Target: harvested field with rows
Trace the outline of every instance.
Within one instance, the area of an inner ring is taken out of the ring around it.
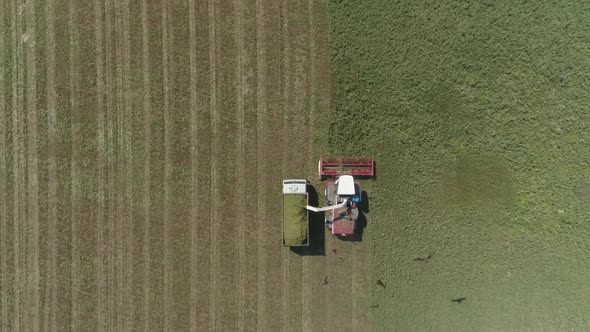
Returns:
[[[360,242],[344,242],[325,233],[322,220],[311,221],[313,247],[297,253],[281,246],[281,179],[289,177],[308,178],[317,185],[317,159],[328,152],[326,128],[331,107],[330,32],[326,3],[319,0],[297,1],[238,0],[234,1],[48,0],[27,1],[1,0],[0,5],[0,325],[1,331],[176,330],[261,331],[298,330],[368,330],[368,238]]]

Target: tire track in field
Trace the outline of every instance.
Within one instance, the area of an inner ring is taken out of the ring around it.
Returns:
[[[209,330],[216,330],[216,310],[217,305],[216,301],[217,291],[216,273],[217,265],[217,232],[215,222],[217,219],[217,210],[214,205],[217,201],[217,182],[216,178],[217,168],[217,162],[214,147],[214,141],[216,137],[217,106],[217,74],[216,57],[217,53],[216,34],[216,2],[213,0],[208,0],[209,53],[209,96],[210,124],[211,132],[210,151],[211,155],[210,170],[210,194],[212,206],[210,218],[210,242],[211,246],[209,272],[209,283],[210,287],[209,298]]]
[[[289,77],[290,53],[290,46],[288,33],[289,19],[287,11],[287,1],[280,1],[280,7],[279,11],[280,15],[280,55],[281,67],[280,71],[281,109],[282,122],[280,126],[282,132],[281,143],[281,157],[282,171],[281,178],[289,177],[293,178],[292,165],[289,164],[290,161],[289,154],[289,149],[297,144],[290,145],[292,136],[288,126],[288,119],[292,110],[290,106],[290,88],[289,83],[285,84]],[[295,302],[290,299],[291,292],[289,280],[289,265],[291,261],[291,255],[285,248],[281,248],[282,293],[283,292],[282,302],[283,330],[286,331],[290,324],[290,303]]]
[[[22,281],[23,259],[22,254],[23,226],[26,222],[25,209],[24,205],[26,202],[25,191],[23,187],[24,178],[21,174],[24,167],[22,159],[24,154],[24,149],[22,136],[24,129],[24,122],[20,117],[24,113],[23,106],[24,105],[21,90],[23,86],[22,62],[22,41],[21,12],[22,6],[17,7],[15,0],[12,0],[12,39],[15,44],[13,47],[13,75],[12,96],[13,124],[12,128],[13,132],[13,160],[14,186],[13,215],[13,239],[14,251],[15,291],[13,327],[17,331],[21,329],[21,318],[22,314],[21,310],[22,294],[24,286]]]
[[[327,9],[323,2],[314,0],[308,0],[307,4],[309,15],[309,20],[308,24],[310,33],[309,38],[309,101],[308,126],[312,135],[309,139],[309,174],[313,174],[312,181],[320,197],[319,204],[323,206],[322,193],[324,188],[322,182],[317,180],[317,162],[319,157],[327,152],[324,144],[318,144],[313,142],[326,142],[328,125],[327,116],[331,105],[330,66],[331,58]],[[303,326],[310,330],[329,330],[334,328],[327,325],[328,318],[328,292],[338,278],[328,273],[327,266],[329,262],[326,256],[314,256],[304,262],[304,308],[303,321]],[[324,231],[324,244],[326,255],[330,255],[330,250],[328,240],[333,237],[325,227],[321,219],[321,226]],[[325,286],[320,285],[318,279],[320,280],[327,275],[330,283]],[[318,297],[317,294],[324,294]]]
[[[40,286],[39,249],[39,186],[38,163],[38,153],[37,142],[38,138],[37,125],[37,88],[36,81],[37,77],[36,64],[36,45],[35,6],[31,2],[25,5],[26,32],[23,37],[26,48],[25,56],[26,62],[26,80],[27,84],[26,93],[27,99],[26,103],[27,111],[28,149],[27,153],[28,157],[28,198],[27,203],[28,219],[27,217],[29,231],[27,235],[26,247],[28,252],[27,255],[27,287],[30,293],[27,306],[29,311],[27,321],[33,326],[28,326],[33,330],[38,331],[40,327],[39,317],[40,315],[40,301],[39,290]]]
[[[127,118],[127,152],[128,160],[126,178],[128,182],[127,191],[127,210],[129,217],[127,245],[128,251],[127,257],[128,267],[127,284],[129,288],[128,309],[128,329],[133,330],[143,329],[145,322],[143,308],[144,297],[143,286],[145,278],[144,242],[145,210],[143,206],[144,196],[144,171],[146,155],[143,153],[145,148],[145,121],[146,113],[144,108],[146,96],[144,94],[143,51],[142,0],[127,0],[128,7],[125,11],[125,16],[127,34],[126,39],[128,43],[124,51],[127,63],[126,72]]]
[[[239,190],[239,211],[247,211],[248,215],[257,216],[257,204],[251,204],[250,200],[252,189],[257,187],[257,149],[256,80],[256,28],[255,1],[247,0],[239,0],[237,4],[237,31],[236,35],[237,55],[237,69],[236,73],[238,81],[237,96],[238,149],[237,186]],[[240,222],[239,227],[239,269],[235,272],[239,275],[238,290],[238,305],[239,309],[238,320],[238,330],[243,331],[251,331],[256,329],[258,260],[257,251],[257,223]]]
[[[236,10],[235,3],[225,2],[218,2],[215,7],[214,19],[215,29],[215,42],[212,46],[215,50],[215,93],[218,98],[215,103],[213,127],[212,167],[213,185],[213,219],[215,226],[215,234],[218,242],[215,246],[213,271],[216,284],[215,293],[216,300],[215,317],[215,328],[224,331],[233,331],[238,329],[239,313],[239,290],[235,288],[239,281],[237,273],[239,264],[238,259],[239,245],[236,236],[241,221],[247,222],[248,216],[247,212],[238,213],[236,206],[238,199],[236,188],[238,171],[236,161],[239,138],[234,137],[238,130],[238,120],[236,114],[238,90],[238,79],[236,75],[237,64],[236,25]]]
[[[79,106],[80,93],[79,89],[80,81],[78,70],[78,64],[79,52],[78,45],[79,39],[76,19],[75,0],[69,0],[68,4],[69,36],[69,43],[70,47],[69,58],[69,91],[70,89],[69,102],[72,119],[70,130],[72,140],[71,163],[70,177],[71,179],[71,195],[70,202],[72,214],[70,219],[71,231],[71,242],[72,246],[71,255],[71,266],[70,270],[71,278],[71,300],[72,304],[71,313],[71,325],[72,329],[77,330],[81,328],[79,320],[82,300],[81,287],[79,280],[79,275],[81,274],[80,261],[78,255],[80,244],[77,235],[79,232],[80,196],[81,196],[80,169],[79,161],[81,153],[81,141],[79,123]]]
[[[57,314],[56,310],[57,306],[57,268],[58,250],[57,241],[58,205],[57,201],[58,197],[57,168],[57,111],[56,62],[55,28],[54,17],[55,13],[54,0],[48,0],[45,7],[45,14],[47,22],[46,33],[47,55],[47,90],[48,132],[48,198],[48,241],[47,239],[49,253],[48,266],[48,285],[46,287],[46,300],[44,309],[46,321],[44,325],[44,329],[53,331],[57,330]]]
[[[132,92],[131,87],[130,33],[129,10],[129,0],[122,0],[121,24],[122,32],[121,48],[122,56],[122,87],[123,99],[121,128],[122,130],[122,141],[121,150],[122,154],[121,163],[123,167],[122,173],[124,177],[123,212],[124,218],[123,231],[124,235],[123,254],[122,256],[124,264],[123,290],[118,291],[124,294],[123,310],[124,310],[123,330],[129,331],[131,328],[131,321],[133,310],[133,295],[132,291],[133,265],[133,205],[132,186],[131,182],[133,175],[133,151],[131,148],[132,140],[131,111],[131,96]]]
[[[164,193],[165,145],[164,139],[165,135],[164,120],[165,114],[164,100],[163,67],[164,61],[162,47],[163,36],[162,21],[162,2],[147,1],[148,47],[149,51],[150,79],[150,115],[151,119],[150,158],[150,170],[149,183],[150,187],[149,236],[149,266],[150,272],[148,276],[149,280],[149,312],[148,323],[150,330],[164,330],[165,301],[164,290],[164,272],[165,252],[163,235],[164,231]]]
[[[237,26],[239,34],[237,42],[238,56],[238,103],[239,107],[238,134],[241,140],[238,147],[240,164],[238,178],[241,186],[240,201],[240,211],[245,211],[249,218],[255,218],[258,214],[258,204],[252,204],[253,198],[252,191],[258,187],[257,168],[257,156],[258,150],[257,139],[257,100],[256,59],[256,0],[239,0],[237,8]],[[258,222],[239,223],[242,227],[240,238],[240,268],[239,272],[241,287],[238,301],[239,311],[239,329],[243,331],[252,331],[257,329],[257,319],[258,267],[257,242]]]
[[[309,83],[307,67],[309,60],[309,13],[306,3],[301,2],[283,1],[283,63],[282,74],[284,112],[283,121],[283,167],[287,177],[305,177],[307,168],[308,144],[308,127],[307,118],[309,99]],[[285,251],[287,257],[285,267],[286,304],[286,328],[303,329],[303,261],[310,257],[304,257]],[[319,284],[320,277],[314,281]]]
[[[306,331],[310,331],[314,328],[312,316],[314,310],[312,309],[313,299],[315,294],[313,290],[313,283],[314,275],[312,271],[316,264],[314,264],[316,260],[311,257],[304,259],[302,265],[302,330]],[[313,91],[315,86],[314,77],[316,57],[315,58],[316,42],[314,37],[313,0],[307,0],[308,14],[309,44],[309,54],[310,58],[309,65],[309,88],[310,96],[308,112],[308,127],[310,132],[314,132],[314,119],[313,114],[316,110]],[[314,164],[314,148],[313,139],[310,137],[307,144],[308,152],[308,172],[314,168],[310,166]]]
[[[211,136],[211,107],[210,93],[212,89],[210,73],[211,74],[209,53],[211,47],[210,40],[209,3],[205,1],[192,1],[189,18],[190,60],[191,74],[190,80],[191,102],[191,159],[192,180],[191,241],[191,315],[190,320],[193,327],[210,328],[213,323],[210,313],[211,309],[210,302],[214,289],[210,286],[211,274],[211,250],[212,246],[211,237],[212,227],[211,212],[212,206],[210,194],[212,190],[211,185],[211,149],[212,145]]]
[[[191,181],[191,108],[190,92],[191,88],[190,55],[189,7],[187,2],[176,2],[167,7],[167,15],[169,19],[168,38],[170,85],[170,180],[169,187],[170,209],[168,234],[170,238],[168,251],[170,256],[170,306],[169,329],[176,331],[187,329],[190,323],[190,284],[189,279],[191,271],[190,249],[191,235],[191,204],[190,199],[192,186]]]
[[[244,75],[244,31],[243,23],[244,19],[244,5],[243,0],[236,1],[236,18],[237,24],[236,37],[237,53],[238,55],[236,73],[238,81],[237,98],[237,113],[236,111],[238,125],[237,138],[237,173],[236,186],[239,192],[238,203],[238,207],[239,211],[246,211],[245,197],[247,194],[245,190],[245,178],[244,170],[245,166],[244,143],[244,138],[245,134],[244,127],[244,97],[243,95],[244,83],[243,79]],[[245,291],[245,233],[246,223],[240,222],[238,228],[238,258],[239,264],[235,264],[238,268],[236,272],[238,276],[238,330],[243,332],[245,321],[245,309],[244,305]]]
[[[257,252],[258,262],[258,267],[257,300],[258,305],[256,314],[257,316],[257,330],[262,330],[263,319],[266,319],[265,314],[266,306],[263,289],[264,289],[266,275],[264,272],[264,260],[263,262],[264,249],[262,245],[264,237],[263,229],[266,220],[264,211],[266,196],[266,187],[263,181],[266,177],[264,158],[264,150],[259,148],[257,151],[257,178],[258,182],[256,199],[257,203],[257,210],[256,217],[258,221],[257,243],[259,244]],[[264,120],[266,113],[266,106],[265,97],[266,87],[264,84],[264,76],[262,66],[267,64],[263,61],[264,51],[261,50],[263,33],[262,28],[262,16],[264,12],[262,8],[262,0],[256,0],[256,46],[257,56],[256,60],[257,76],[257,85],[256,106],[257,116],[257,146],[261,147],[263,142],[263,138],[268,131],[265,125]]]
[[[352,307],[351,326],[353,331],[364,330],[369,329],[370,325],[368,309],[369,311],[369,300],[368,291],[372,286],[369,277],[369,250],[370,240],[367,236],[367,232],[364,232],[363,241],[352,247],[352,284],[351,283]]]
[[[104,317],[106,330],[112,331],[116,329],[117,319],[117,300],[118,296],[117,289],[117,238],[118,234],[117,229],[117,187],[116,171],[117,159],[115,153],[115,148],[117,143],[115,134],[116,130],[116,82],[113,74],[116,69],[113,59],[115,55],[115,49],[113,37],[116,31],[113,26],[113,10],[111,0],[104,0],[105,22],[105,80],[106,92],[105,96],[106,104],[106,132],[107,152],[106,156],[107,172],[107,210],[106,235],[105,244],[106,250],[104,257],[107,266],[106,281],[106,312]]]
[[[163,218],[164,226],[163,230],[164,268],[163,274],[164,284],[164,309],[163,313],[164,319],[164,331],[170,331],[170,316],[174,315],[171,311],[171,272],[170,254],[169,250],[170,246],[169,232],[170,222],[170,192],[171,172],[170,168],[171,158],[171,142],[170,95],[169,60],[169,48],[168,3],[163,0],[161,9],[162,13],[162,53],[164,104],[163,103],[164,117],[164,197],[164,213]]]
[[[143,110],[145,114],[144,121],[144,164],[143,171],[144,175],[143,194],[143,208],[144,218],[143,249],[144,268],[143,285],[143,300],[142,304],[143,310],[143,324],[145,324],[143,330],[150,331],[150,321],[149,317],[151,309],[150,304],[151,293],[150,284],[151,265],[150,246],[151,226],[150,228],[151,216],[151,148],[152,134],[151,125],[152,121],[151,90],[151,74],[150,59],[149,40],[148,7],[147,0],[142,0],[142,62],[143,80],[142,84],[144,101]]]
[[[115,174],[115,187],[112,188],[116,193],[115,210],[116,208],[115,235],[115,247],[116,267],[115,271],[116,281],[115,291],[116,301],[116,321],[115,325],[117,330],[124,330],[127,310],[125,305],[126,301],[125,279],[127,270],[125,257],[126,253],[126,232],[127,219],[125,202],[126,196],[126,190],[125,167],[126,157],[124,153],[125,143],[125,102],[126,98],[125,94],[124,77],[124,52],[123,11],[124,1],[115,1],[114,11],[115,49],[115,63],[116,72],[115,76],[116,84],[116,98],[114,110],[116,143],[112,145],[116,155]]]
[[[104,25],[103,21],[104,9],[102,0],[95,0],[94,4],[96,16],[95,14],[96,72],[97,95],[96,100],[98,130],[97,135],[98,144],[97,163],[97,207],[96,230],[97,239],[96,242],[95,265],[97,268],[97,300],[96,309],[97,327],[99,331],[103,331],[107,330],[106,320],[104,315],[107,310],[105,301],[107,297],[106,290],[106,282],[105,263],[106,250],[105,246],[106,236],[105,218],[107,213],[106,208],[106,186],[105,188],[107,149],[106,133],[105,90],[105,72],[104,63],[105,59],[103,39],[104,39]]]
[[[259,130],[258,135],[258,191],[259,224],[258,241],[259,248],[258,255],[258,266],[259,270],[257,320],[258,330],[278,330],[284,327],[282,307],[283,301],[283,294],[281,269],[282,259],[278,253],[281,249],[281,237],[280,204],[280,190],[281,172],[280,167],[276,167],[276,157],[281,155],[281,144],[276,143],[281,141],[280,131],[274,129],[281,128],[281,95],[279,87],[281,83],[280,74],[280,46],[281,38],[280,27],[280,2],[260,0],[256,2],[257,68],[257,108]]]
[[[8,218],[7,195],[8,187],[7,160],[6,156],[8,149],[6,142],[6,102],[5,97],[6,71],[4,66],[0,66],[0,272],[0,311],[0,330],[9,330],[8,321],[8,289],[9,285],[8,278],[8,250],[7,246],[8,242]],[[4,2],[0,2],[0,63],[6,63],[5,32],[7,30],[5,22],[5,14],[6,7]]]
[[[86,2],[72,1],[71,6],[72,11],[70,15],[72,55],[70,78],[70,82],[72,106],[71,114],[72,120],[71,126],[72,138],[72,167],[73,211],[71,220],[72,228],[72,255],[73,263],[72,270],[75,304],[73,330],[95,330],[97,325],[96,314],[96,269],[94,256],[96,252],[96,212],[98,203],[96,194],[97,190],[96,185],[97,132],[96,87],[94,79],[96,75],[96,62],[95,27],[93,23],[96,15],[94,2]]]
[[[71,128],[72,123],[70,97],[71,91],[69,82],[70,70],[70,21],[69,17],[70,5],[69,1],[51,2],[51,9],[53,13],[50,20],[54,23],[55,55],[60,57],[59,61],[55,61],[55,81],[56,93],[55,126],[56,188],[57,196],[56,205],[57,215],[55,236],[56,256],[56,294],[55,319],[54,323],[59,331],[72,329],[72,311],[73,307],[72,298],[72,229],[71,225],[72,217],[72,204],[71,151],[72,147]]]
[[[198,150],[198,102],[197,81],[198,77],[197,70],[197,57],[196,50],[197,46],[196,15],[195,0],[189,0],[189,10],[190,58],[190,100],[191,122],[191,221],[191,249],[190,253],[191,257],[190,290],[190,326],[194,327],[198,326],[198,278],[198,246],[199,242],[198,229],[196,221],[199,217],[198,190],[199,185],[198,180],[198,163],[199,159]]]

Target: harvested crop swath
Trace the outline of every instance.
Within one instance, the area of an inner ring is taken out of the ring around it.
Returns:
[[[305,206],[306,204],[306,195],[284,195],[284,241],[287,246],[301,245],[305,243],[307,239],[307,223]]]

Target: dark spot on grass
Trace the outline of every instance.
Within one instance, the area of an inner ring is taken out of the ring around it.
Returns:
[[[446,180],[443,190],[443,200],[450,204],[457,205],[463,205],[478,201],[479,202],[505,202],[510,201],[514,194],[512,179],[508,166],[501,162],[500,158],[476,154],[464,154],[457,158],[452,172]]]
[[[576,194],[584,205],[584,206],[589,207],[590,207],[590,182],[585,182],[578,184],[578,185],[576,189]]]

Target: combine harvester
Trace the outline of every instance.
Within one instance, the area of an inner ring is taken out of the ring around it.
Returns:
[[[375,168],[374,159],[368,158],[320,158],[318,167],[319,175],[321,180],[326,180],[325,185],[326,207],[318,208],[307,205],[306,209],[315,212],[325,212],[325,223],[332,234],[344,236],[350,236],[354,234],[357,226],[357,220],[359,216],[359,206],[361,202],[361,188],[359,183],[355,181],[354,177],[363,178],[370,178],[374,176]]]

